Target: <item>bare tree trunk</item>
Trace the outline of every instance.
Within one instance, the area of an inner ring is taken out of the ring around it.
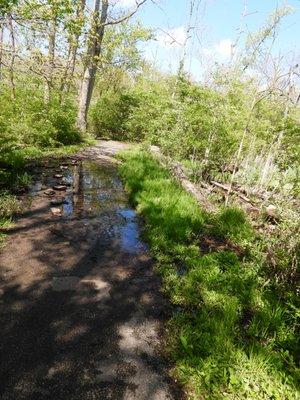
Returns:
[[[80,29],[70,40],[68,54],[68,58],[65,70],[63,76],[61,84],[60,93],[60,101],[62,101],[63,93],[69,93],[71,83],[74,76],[78,50],[78,44],[82,29]],[[84,12],[86,5],[86,0],[77,0],[76,16],[76,20],[82,21],[84,17]]]
[[[108,10],[108,0],[102,0],[101,13],[100,19],[99,20],[100,0],[95,0],[94,7],[94,14],[88,40],[90,41],[87,52],[87,57],[86,64],[80,90],[79,99],[79,105],[77,117],[77,127],[82,131],[86,131],[86,126],[87,114],[94,87],[96,73],[103,39]]]
[[[255,147],[256,137],[255,134],[252,138],[251,136],[251,141],[249,147],[248,153],[245,159],[244,166],[244,170],[247,171],[248,171],[249,165],[251,161],[252,159],[253,161],[253,154],[255,154]]]
[[[208,140],[208,142],[207,146],[205,150],[204,157],[202,164],[202,170],[204,170],[204,169],[207,165],[208,164],[210,155],[213,142],[213,141],[215,137],[215,132],[213,131],[214,132],[210,132]]]
[[[78,129],[84,132],[86,129],[86,125],[87,115],[94,87],[97,68],[99,63],[99,57],[101,53],[104,33],[106,25],[115,25],[125,21],[132,17],[137,11],[147,0],[135,0],[135,8],[126,15],[118,19],[114,19],[108,22],[107,23],[109,0],[101,0],[101,14],[100,11],[100,0],[94,0],[94,11],[90,30],[88,36],[88,47],[86,55],[86,59],[84,72],[79,93],[79,104],[77,116],[77,125]],[[98,17],[100,12],[100,18]]]
[[[187,54],[187,46],[188,42],[191,37],[191,31],[195,28],[192,24],[192,21],[196,3],[196,0],[190,0],[189,9],[189,16],[188,23],[186,29],[186,37],[183,44],[183,49],[182,56],[179,63],[178,76],[179,78],[183,76],[184,72],[185,63]]]
[[[232,189],[233,184],[238,168],[240,159],[244,145],[245,140],[247,135],[249,132],[249,126],[252,118],[252,114],[257,103],[257,101],[256,96],[254,96],[251,107],[249,111],[248,117],[246,121],[246,123],[241,140],[239,146],[236,157],[234,165],[234,167],[227,193],[225,203],[226,207],[228,205],[229,199]]]
[[[68,91],[67,88],[67,83],[70,66],[71,53],[72,49],[72,42],[70,41],[68,50],[67,59],[66,65],[64,69],[64,72],[61,79],[60,89],[59,98],[60,104],[62,104],[64,95]]]
[[[51,92],[53,85],[53,77],[55,65],[55,54],[56,40],[57,22],[57,18],[55,17],[51,20],[50,27],[50,28],[48,40],[48,50],[47,67],[48,71],[46,73],[47,79],[46,77],[44,98],[46,105],[50,100]]]
[[[182,55],[179,61],[179,63],[176,82],[174,86],[174,89],[172,95],[172,99],[174,99],[179,85],[180,80],[182,79],[184,75],[185,65],[187,53],[187,46],[190,39],[192,30],[195,28],[192,24],[193,17],[197,0],[190,0],[189,4],[189,8],[188,21],[185,31],[186,35],[186,37],[183,43],[181,44],[182,48]]]
[[[78,49],[78,43],[81,33],[82,30],[80,29],[75,36],[73,45],[71,48],[70,72],[70,79],[72,79],[74,74]],[[84,18],[84,13],[86,5],[86,0],[78,0],[76,14],[76,19],[82,21]]]
[[[275,156],[280,148],[281,143],[284,136],[285,130],[285,126],[289,111],[289,100],[287,100],[285,107],[283,122],[284,126],[283,127],[279,133],[275,142],[271,145],[270,149],[266,158],[265,164],[263,169],[262,172],[260,180],[260,185],[263,186],[269,173],[269,171]]]
[[[0,22],[0,83],[2,79],[2,64],[3,52],[3,48],[4,32],[4,22]]]
[[[67,82],[67,92],[69,89],[70,83],[72,80],[74,76],[75,69],[77,57],[78,49],[78,44],[79,36],[80,35],[76,36],[75,43],[71,48],[70,60],[69,69],[70,71],[69,76]]]
[[[290,68],[288,75],[288,89],[283,118],[283,126],[278,135],[275,141],[271,146],[263,169],[260,181],[260,185],[263,186],[269,173],[269,170],[273,160],[280,148],[283,139],[285,134],[287,118],[288,118],[290,110],[291,95],[292,89],[292,79],[293,75],[298,67],[298,63],[296,66]]]
[[[14,72],[14,68],[16,52],[15,38],[14,31],[12,15],[9,13],[7,14],[8,28],[10,33],[11,49],[11,57],[9,67],[9,72],[10,80],[12,91],[12,99],[15,100],[16,98],[15,83]]]

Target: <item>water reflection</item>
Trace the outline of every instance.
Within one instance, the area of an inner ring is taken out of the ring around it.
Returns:
[[[146,247],[144,243],[140,240],[139,232],[139,228],[137,220],[135,211],[131,209],[123,209],[118,212],[125,220],[125,224],[119,227],[118,228],[120,236],[120,243],[122,250],[128,253],[137,253],[145,251]]]
[[[83,166],[81,162],[76,165],[74,165],[73,170],[73,191],[72,202],[73,210],[71,210],[69,206],[68,209],[69,215],[71,211],[77,212],[84,209],[84,187],[83,183],[84,181]]]
[[[66,190],[62,193],[58,191],[55,196],[65,196],[65,203],[60,206],[62,211],[62,218],[65,219],[75,218],[81,220],[84,225],[91,224],[97,228],[97,225],[108,232],[110,237],[119,245],[124,252],[134,254],[145,250],[145,244],[141,241],[139,233],[139,227],[135,211],[128,207],[127,199],[121,182],[117,174],[115,167],[110,165],[99,165],[93,162],[80,161],[75,164],[68,165],[67,169],[62,170],[60,179],[55,178],[55,173],[54,169],[58,167],[53,165],[53,170],[48,169],[46,175],[32,186],[32,195],[37,194],[39,190],[43,192],[45,187],[49,188],[59,184],[66,186]]]

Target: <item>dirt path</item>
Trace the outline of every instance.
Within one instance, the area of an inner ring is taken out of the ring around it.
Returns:
[[[81,152],[76,159],[69,159],[64,163],[47,162],[42,175],[38,177],[28,197],[29,207],[11,228],[7,246],[0,255],[1,302],[0,341],[0,399],[5,400],[68,400],[83,399],[150,400],[181,399],[181,394],[168,377],[168,365],[159,350],[161,329],[169,311],[167,302],[160,293],[160,283],[152,270],[152,262],[139,234],[140,229],[134,212],[129,206],[112,158],[115,152],[125,146],[110,141]],[[45,194],[46,189],[57,185],[66,186],[52,195]],[[64,199],[64,204],[51,205],[50,202],[58,203]]]

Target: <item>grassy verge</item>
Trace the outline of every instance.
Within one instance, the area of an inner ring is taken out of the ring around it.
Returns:
[[[213,215],[200,210],[195,200],[180,188],[167,171],[160,166],[147,152],[131,152],[122,155],[123,161],[120,171],[132,201],[146,221],[145,234],[158,269],[163,279],[164,289],[174,306],[174,315],[169,323],[168,338],[170,353],[176,365],[174,373],[185,386],[191,399],[297,399],[299,394],[299,370],[296,365],[299,348],[296,300],[296,293],[292,288],[281,293],[270,277],[269,265],[264,251],[265,247],[264,238],[255,232],[242,211],[234,208],[221,209]]]

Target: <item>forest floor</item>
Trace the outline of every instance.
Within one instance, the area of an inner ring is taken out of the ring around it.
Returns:
[[[28,194],[22,196],[23,209],[9,229],[6,245],[0,255],[0,282],[1,286],[0,321],[0,396],[2,400],[86,399],[150,400],[183,399],[183,393],[169,377],[170,366],[162,350],[164,323],[171,313],[170,305],[161,292],[161,281],[152,269],[153,263],[145,245],[139,236],[141,228],[134,211],[129,205],[127,197],[117,173],[115,153],[128,147],[114,142],[100,144],[63,159],[47,159],[43,161],[41,168],[31,165],[34,181]]]

